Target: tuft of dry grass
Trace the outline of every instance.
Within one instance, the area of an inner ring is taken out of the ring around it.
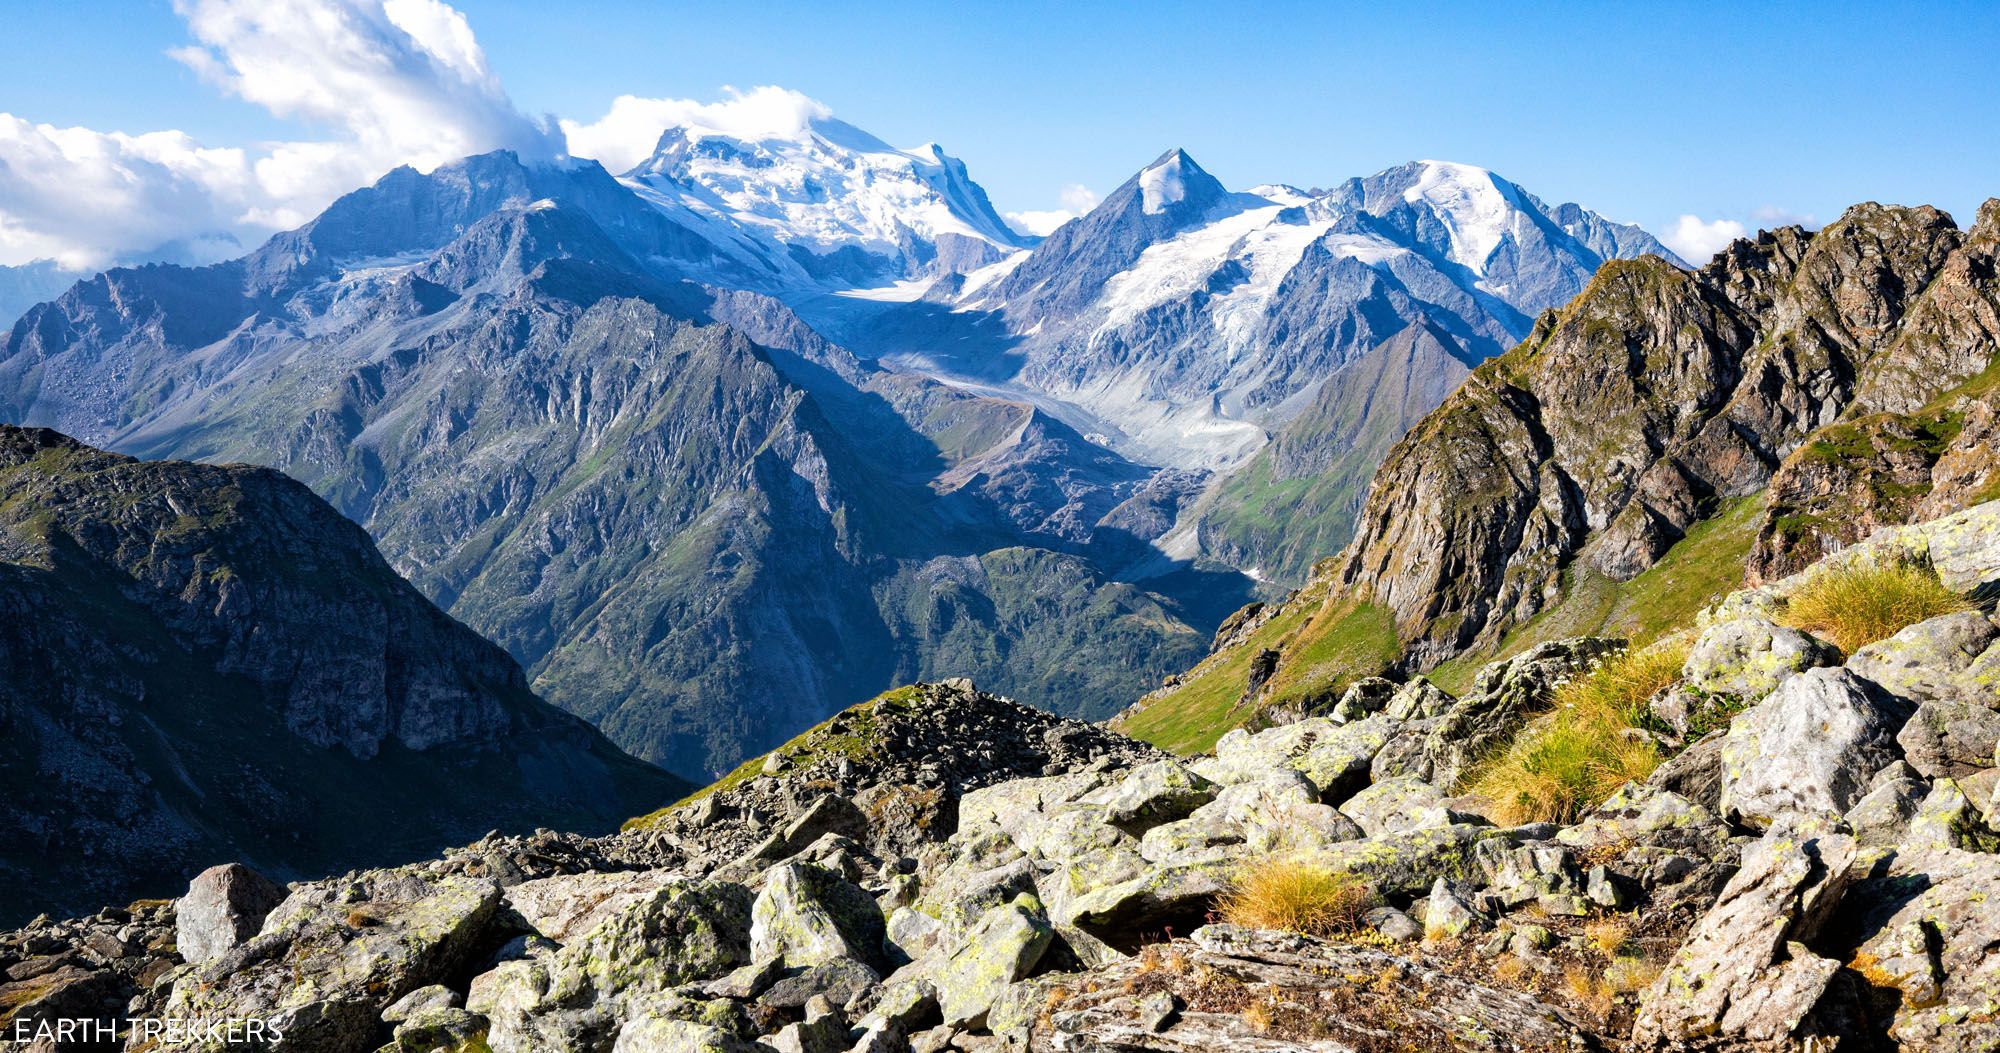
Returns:
[[[1332,936],[1350,932],[1360,927],[1364,913],[1373,905],[1374,894],[1367,884],[1350,875],[1292,856],[1277,856],[1247,861],[1238,869],[1229,892],[1219,901],[1218,912],[1227,922],[1251,928],[1288,931],[1315,936]]]
[[[1590,920],[1584,924],[1584,939],[1587,944],[1607,958],[1616,958],[1627,946],[1631,939],[1631,923],[1626,918],[1614,915],[1604,915]]]
[[[1888,637],[1909,626],[1934,617],[1971,608],[1970,602],[1944,586],[1933,568],[1925,564],[1904,561],[1878,564],[1851,560],[1848,564],[1814,570],[1787,600],[1782,616],[1785,623],[1829,640],[1846,653]]]
[[[1548,716],[1527,726],[1506,749],[1487,762],[1474,778],[1470,791],[1490,803],[1489,817],[1504,826],[1540,821],[1570,823],[1626,782],[1646,778],[1662,760],[1650,737],[1638,730],[1647,718],[1647,700],[1678,678],[1687,650],[1687,641],[1677,639],[1610,658],[1556,690]]]

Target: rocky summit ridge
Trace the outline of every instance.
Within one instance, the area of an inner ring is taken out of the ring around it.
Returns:
[[[606,836],[492,836],[426,862],[279,887],[234,864],[203,873],[174,904],[146,903],[0,934],[0,1002],[14,1021],[121,1010],[139,1019],[218,1016],[268,1021],[275,1051],[674,1051],[1295,1050],[1974,1050],[2000,1042],[1991,1000],[2000,965],[1987,897],[2000,894],[1999,705],[1990,673],[2000,659],[2000,501],[1883,531],[1796,574],[1732,593],[1708,609],[1646,703],[1669,762],[1554,821],[1509,821],[1503,798],[1465,788],[1497,744],[1546,732],[1567,689],[1631,659],[1622,641],[1584,638],[1549,643],[1488,666],[1456,697],[1424,679],[1358,683],[1330,713],[1228,732],[1202,757],[1173,757],[1097,726],[1053,717],[953,682],[903,688],[840,714],[688,799]],[[1922,563],[1953,608],[1850,651],[1787,625],[1788,610],[1827,577]],[[1340,923],[1299,932],[1243,906],[1262,872],[1302,866],[1351,894]],[[128,1044],[151,1050],[253,1048],[193,1040]]]

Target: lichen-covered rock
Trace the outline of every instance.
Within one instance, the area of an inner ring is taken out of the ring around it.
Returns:
[[[1397,728],[1395,720],[1379,715],[1344,725],[1329,718],[1313,718],[1253,733],[1239,729],[1225,734],[1216,744],[1214,761],[1196,768],[1202,775],[1225,785],[1261,778],[1280,768],[1290,768],[1310,779],[1324,803],[1335,804],[1368,783],[1371,760]]]
[[[1691,647],[1682,669],[1688,687],[1705,694],[1729,696],[1751,702],[1762,699],[1788,677],[1807,669],[1840,664],[1839,649],[1795,628],[1783,626],[1759,615],[1711,621]]]
[[[1886,639],[1859,648],[1846,664],[1850,671],[1911,702],[1951,701],[2000,710],[2000,629],[1983,611],[1967,610],[1932,618],[1907,627]]]
[[[1932,700],[1920,704],[1896,737],[1907,762],[1924,776],[1930,778],[1961,778],[1994,766],[1996,745],[2000,745],[2000,713],[1980,705],[1952,700]]]
[[[1423,925],[1425,938],[1433,940],[1458,938],[1491,927],[1491,922],[1471,903],[1471,898],[1454,883],[1440,878],[1435,881],[1425,902]]]
[[[1436,880],[1471,881],[1482,874],[1474,847],[1483,841],[1506,837],[1504,832],[1488,827],[1457,823],[1330,845],[1311,856],[1335,872],[1352,875],[1388,895],[1414,896],[1423,894]]]
[[[1918,813],[1928,791],[1927,784],[1909,779],[1893,779],[1876,783],[1844,817],[1856,840],[1864,846],[1891,848],[1902,842],[1908,835],[1910,823]]]
[[[1710,810],[1672,791],[1648,785],[1627,784],[1573,825],[1556,832],[1556,841],[1575,850],[1588,851],[1633,844],[1681,850],[1702,858],[1718,855],[1730,838],[1730,831]]]
[[[1857,932],[1867,935],[1850,958],[1850,964],[1870,985],[1899,993],[1885,1031],[1897,1048],[1915,1053],[1939,1053],[2000,1048],[2000,1017],[1993,1012],[2000,993],[2000,913],[1992,908],[2000,899],[2000,856],[1943,847],[1897,852],[1880,877],[1863,883],[1850,892],[1841,908]]]
[[[544,1050],[594,1049],[615,1034],[636,1003],[687,983],[720,977],[750,960],[752,896],[746,888],[732,883],[671,879],[643,898],[622,908],[555,953],[505,963],[474,985],[479,997],[468,999],[468,1007],[491,1018],[489,1041],[496,1053],[526,1053]]]
[[[994,1002],[1008,986],[1028,975],[1054,939],[1054,930],[1035,898],[1024,896],[988,912],[959,947],[946,958],[931,979],[946,1024],[957,1027],[981,1027]]]
[[[663,1017],[648,1017],[633,1021],[620,1030],[610,1053],[758,1053],[759,1047],[722,1028],[690,1021]]]
[[[490,883],[459,878],[431,880],[406,870],[373,872],[354,882],[337,880],[299,888],[269,914],[259,936],[177,979],[161,1015],[182,1018],[254,1018],[272,1022],[284,1034],[273,1050],[334,1053],[359,1047],[375,1033],[385,1009],[411,991],[448,980],[470,966],[500,905],[500,890]],[[199,1038],[184,1045],[159,1048],[202,1049]]]
[[[1181,818],[1214,799],[1217,788],[1212,782],[1175,761],[1160,760],[1132,769],[1112,785],[1084,796],[1082,801],[1102,805],[1102,822],[1129,832],[1137,832]]]
[[[751,911],[750,950],[755,959],[780,958],[795,967],[807,967],[838,958],[849,958],[879,966],[883,963],[885,921],[872,897],[834,871],[812,864],[785,864],[771,869]]]
[[[1722,803],[1726,815],[1753,828],[1762,828],[1788,817],[1839,816],[1859,802],[1873,773],[1899,758],[1895,737],[1909,715],[1909,706],[1842,668],[1817,669],[1789,678],[1765,700],[1735,717],[1723,746],[1724,777]]]
[[[1402,776],[1372,784],[1349,798],[1338,810],[1356,823],[1368,838],[1459,821],[1447,810],[1445,796],[1429,783],[1413,776]]]
[[[192,880],[187,893],[175,902],[177,951],[190,964],[204,964],[241,945],[256,934],[270,911],[286,898],[286,890],[241,864],[231,863],[205,869]]]
[[[1772,832],[1745,853],[1743,866],[1708,913],[1702,917],[1660,977],[1644,995],[1632,1037],[1639,1048],[1668,1048],[1678,1043],[1721,1038],[1750,1043],[1787,1043],[1814,1037],[1824,1041],[1838,1036],[1834,1023],[1816,1017],[1814,1011],[1842,964],[1814,953],[1807,947],[1856,876],[1857,843],[1844,835],[1807,835],[1783,828]]]

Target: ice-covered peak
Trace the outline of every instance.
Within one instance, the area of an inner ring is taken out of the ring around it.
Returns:
[[[1449,232],[1453,259],[1477,273],[1484,273],[1486,263],[1511,228],[1522,220],[1518,189],[1485,169],[1462,163],[1426,160],[1415,163],[1414,177],[1402,193],[1403,202],[1428,206]]]
[[[626,182],[668,211],[704,217],[749,233],[815,279],[839,285],[863,285],[983,266],[1028,243],[1003,221],[962,163],[932,142],[905,151],[836,117],[823,106],[788,92],[763,95],[764,106],[681,114],[661,132],[654,153],[623,176]]]
[[[1143,211],[1148,214],[1160,214],[1170,205],[1184,200],[1187,193],[1187,170],[1201,171],[1182,149],[1173,149],[1140,172],[1138,177]]]

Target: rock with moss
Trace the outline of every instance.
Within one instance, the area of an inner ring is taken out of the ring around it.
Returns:
[[[1705,627],[1689,651],[1683,666],[1683,677],[1688,688],[1707,695],[1720,695],[1755,703],[1769,694],[1786,678],[1807,669],[1840,664],[1839,650],[1805,632],[1756,616],[1713,621]]]
[[[878,966],[882,965],[885,921],[873,898],[838,873],[814,864],[785,864],[770,870],[751,910],[750,953],[757,959],[778,958],[795,967],[808,967],[844,957]]]
[[[1812,834],[1790,828],[1772,832],[1745,854],[1743,867],[1724,889],[1718,902],[1697,924],[1660,977],[1644,994],[1632,1037],[1639,1048],[1673,1048],[1683,1043],[1721,1039],[1790,1049],[1809,1039],[1832,1040],[1854,1024],[1835,1007],[1820,1012],[1820,1004],[1842,967],[1840,962],[1812,952],[1807,945],[1826,923],[1847,887],[1861,875],[1854,839],[1836,834]]]
[[[1176,761],[1162,760],[1139,766],[1127,773],[1114,784],[1082,798],[1087,802],[1101,804],[1103,821],[1112,826],[1129,831],[1139,831],[1181,818],[1214,799],[1217,786]]]
[[[1859,648],[1846,664],[1850,671],[1911,702],[1952,702],[2000,710],[2000,629],[1986,612],[1969,610],[1931,618],[1907,627],[1887,639]]]
[[[624,907],[555,953],[501,964],[489,980],[473,984],[480,997],[468,1000],[468,1008],[485,1013],[493,1022],[489,1040],[496,1052],[589,1049],[613,1036],[638,1002],[688,983],[719,977],[750,960],[752,895],[739,884],[669,879],[644,898]]]
[[[1784,818],[1841,815],[1860,801],[1873,774],[1900,757],[1895,737],[1909,716],[1910,706],[1844,669],[1816,669],[1788,679],[1764,701],[1740,714],[1731,725],[1722,750],[1724,772],[1722,807],[1730,818],[1761,830]]]
[[[334,1051],[368,1047],[386,1009],[410,992],[452,979],[473,965],[502,900],[499,888],[490,883],[459,878],[435,880],[411,870],[372,872],[353,882],[338,880],[300,887],[270,913],[257,937],[176,979],[161,1014],[182,1018],[266,1019],[284,1034],[274,1051]],[[206,1049],[197,1039],[160,1049]]]
[[[987,912],[962,943],[941,964],[930,978],[946,1025],[977,1028],[985,1023],[988,1012],[1007,987],[1030,973],[1054,938],[1054,930],[1038,901],[1033,896],[1023,896]]]

